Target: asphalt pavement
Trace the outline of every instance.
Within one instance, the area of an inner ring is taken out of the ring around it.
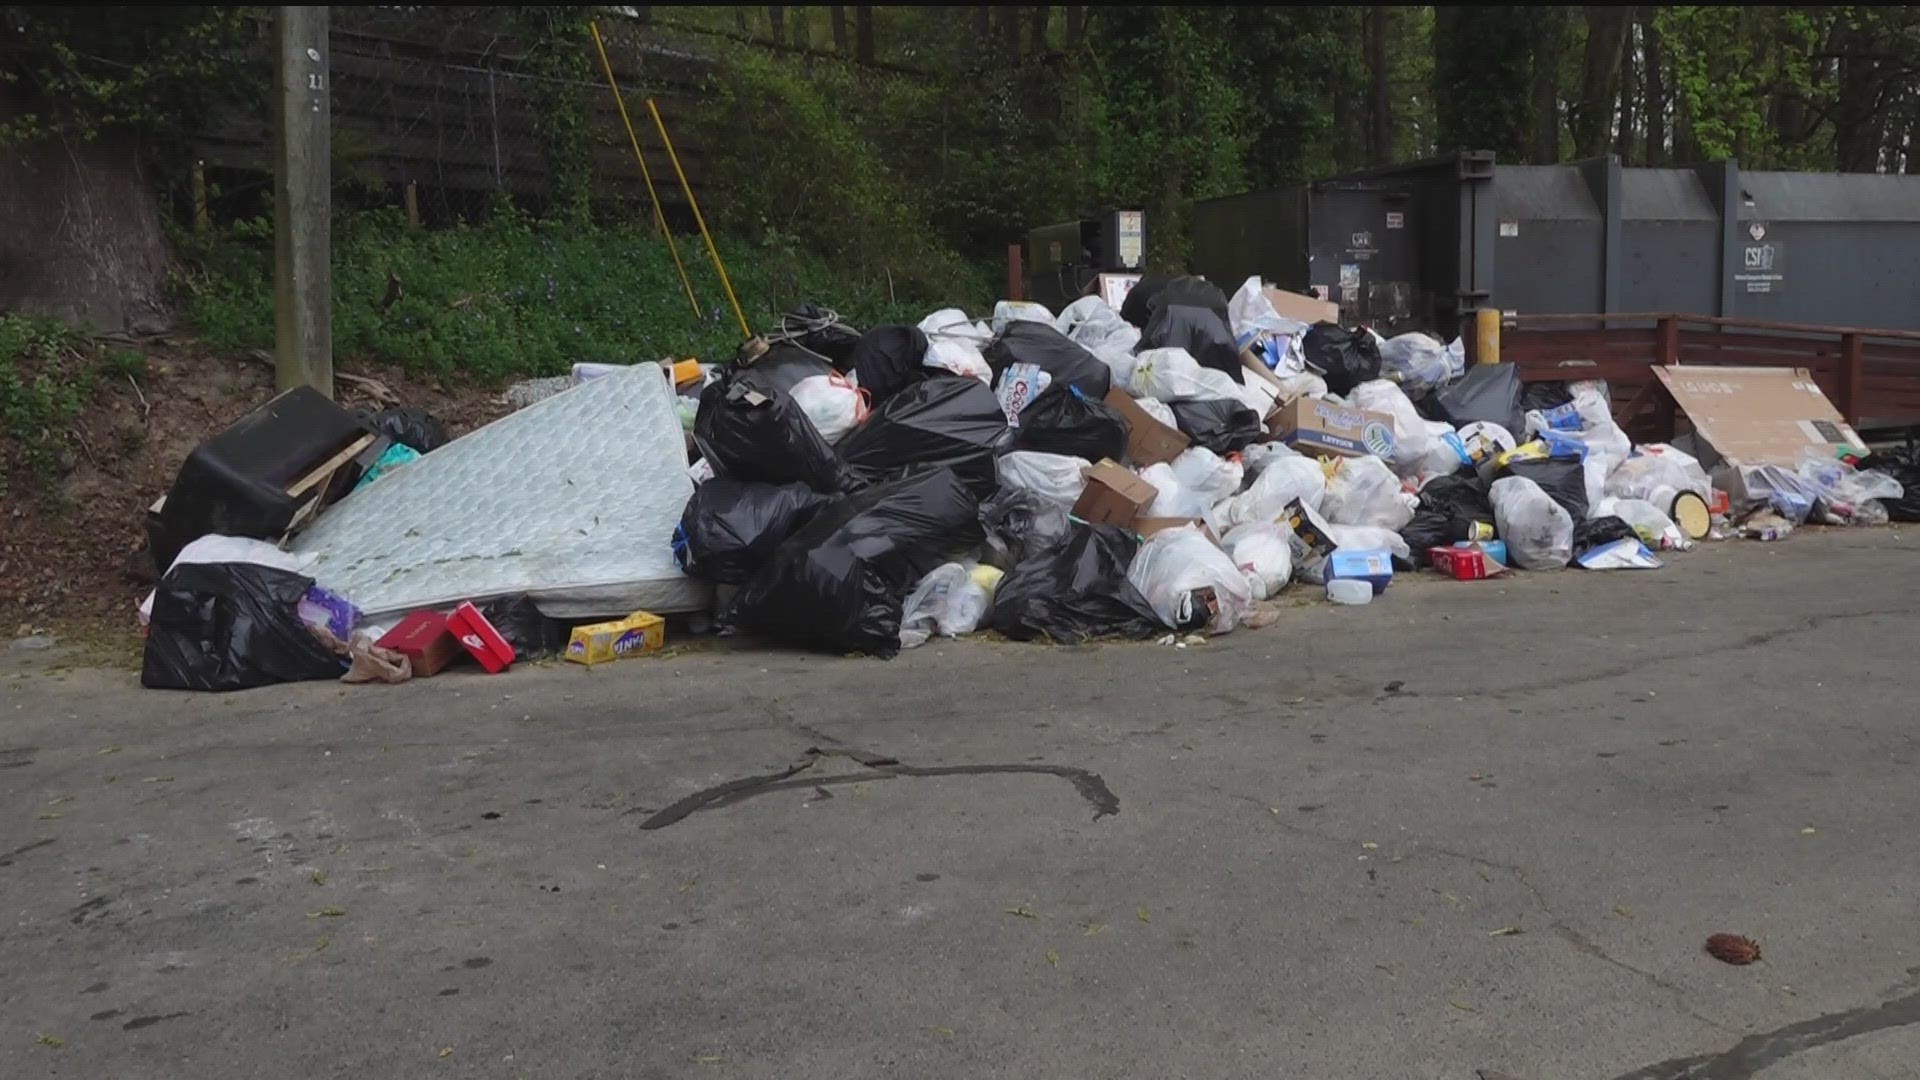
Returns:
[[[727,645],[585,669],[554,663],[379,687],[307,684],[220,696],[140,691],[129,672],[87,670],[77,650],[0,656],[0,1077],[396,1077],[1237,1077],[1546,1080],[1848,1080],[1920,1073],[1920,784],[1916,784],[1920,530],[1887,528],[1704,547],[1658,572],[1536,574],[1476,583],[1404,579],[1368,608],[1299,605],[1273,626],[1188,647],[937,642],[889,663]],[[1761,962],[1730,967],[1702,950],[1718,931],[1754,938]]]

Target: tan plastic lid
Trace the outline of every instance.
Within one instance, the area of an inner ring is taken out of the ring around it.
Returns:
[[[1711,516],[1707,503],[1694,492],[1681,492],[1673,501],[1670,517],[1690,539],[1699,540],[1707,536],[1711,528]]]

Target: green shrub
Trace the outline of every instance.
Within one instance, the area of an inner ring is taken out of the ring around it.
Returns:
[[[560,374],[580,361],[627,363],[670,356],[728,360],[741,340],[737,323],[698,237],[676,239],[701,310],[695,315],[663,240],[640,226],[585,228],[535,221],[505,206],[480,224],[440,230],[409,229],[395,210],[337,216],[333,240],[334,348],[336,358],[390,362],[412,371],[493,381],[519,376]],[[772,327],[781,313],[808,299],[834,309],[856,326],[918,321],[928,310],[949,304],[978,308],[987,294],[898,284],[891,294],[886,277],[836,274],[798,252],[794,240],[773,235],[757,245],[719,240],[747,321],[758,332]],[[186,317],[216,347],[272,348],[274,338],[270,220],[240,222],[220,236],[180,240],[186,268],[177,278]]]
[[[8,464],[43,477],[51,474],[69,436],[69,425],[91,398],[98,363],[87,340],[55,319],[0,314],[0,434],[18,446],[18,456]]]

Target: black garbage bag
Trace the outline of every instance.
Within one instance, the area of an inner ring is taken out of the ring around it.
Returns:
[[[1543,459],[1514,460],[1495,470],[1492,476],[1494,480],[1509,476],[1518,476],[1533,480],[1578,523],[1587,518],[1588,504],[1583,461],[1576,457],[1554,457]]]
[[[1215,313],[1224,323],[1229,319],[1226,295],[1215,285],[1203,278],[1192,276],[1171,277],[1150,274],[1143,277],[1128,294],[1118,312],[1124,320],[1143,331],[1147,329],[1160,309],[1174,304],[1203,308]]]
[[[1129,429],[1126,419],[1114,408],[1085,394],[1075,386],[1052,385],[1019,412],[1020,425],[1012,430],[1011,449],[1070,455],[1096,462],[1104,458],[1122,460],[1128,447]]]
[[[992,391],[977,378],[950,376],[931,378],[896,394],[839,444],[840,457],[859,484],[872,484],[939,467],[952,468],[980,497],[990,494],[997,485],[995,458],[1009,438],[1005,415]]]
[[[1902,484],[1904,490],[1902,498],[1877,500],[1886,508],[1890,520],[1905,522],[1920,521],[1920,448],[1900,447],[1872,454],[1862,460],[1859,467],[1864,470],[1876,470],[1886,473]]]
[[[764,393],[790,393],[795,385],[807,378],[834,374],[836,370],[825,358],[789,343],[773,343],[764,355],[748,366],[735,366],[733,376],[738,383]]]
[[[284,682],[339,678],[348,666],[300,620],[297,608],[313,580],[289,571],[248,563],[187,564],[171,568],[155,590],[140,680],[148,689],[237,690]]]
[[[869,394],[871,406],[877,408],[904,389],[936,373],[922,364],[929,344],[926,335],[915,326],[880,326],[869,331],[860,338],[842,369],[854,373],[860,387]]]
[[[1238,401],[1223,399],[1172,401],[1167,406],[1173,411],[1178,429],[1189,436],[1194,445],[1202,446],[1220,455],[1236,452],[1268,437],[1260,417],[1255,411]]]
[[[430,453],[452,440],[442,423],[422,408],[410,406],[393,406],[376,411],[358,410],[356,414],[373,432],[385,436],[393,442],[405,445],[422,454]]]
[[[1419,566],[1429,565],[1428,551],[1436,547],[1447,547],[1458,541],[1491,538],[1494,534],[1494,515],[1487,495],[1472,474],[1435,477],[1422,488],[1415,516],[1399,533],[1412,551],[1412,561]]]
[[[1067,511],[1023,488],[1003,487],[980,505],[980,521],[985,534],[981,561],[1008,572],[1029,556],[1057,547],[1066,536],[1071,523]]]
[[[929,571],[978,545],[982,538],[978,501],[959,476],[950,469],[938,468],[868,488],[823,509],[777,549],[772,559],[744,587],[731,612],[737,624],[781,643],[829,652],[864,652],[890,658],[898,651],[902,606],[907,595]]]
[[[802,482],[821,492],[843,491],[849,479],[839,457],[797,403],[785,391],[760,391],[725,372],[701,391],[694,429],[694,443],[719,476],[773,483]]]
[[[1623,539],[1639,540],[1639,536],[1632,526],[1617,516],[1606,516],[1589,520],[1576,519],[1572,544],[1573,558],[1577,560],[1595,548]]]
[[[835,499],[802,483],[773,484],[716,477],[698,486],[686,506],[672,541],[676,560],[689,575],[706,581],[734,585],[744,584],[768,561],[783,542],[807,523],[815,513]]]
[[[1333,323],[1322,322],[1311,327],[1302,338],[1301,347],[1306,366],[1322,376],[1331,393],[1346,396],[1358,384],[1380,378],[1382,359],[1377,344],[1366,330],[1348,330]]]
[[[1140,543],[1132,531],[1118,526],[1075,523],[1062,544],[1028,556],[1000,580],[985,624],[1013,640],[1030,640],[1045,636],[1062,643],[1078,643],[1095,637],[1147,638],[1163,630],[1149,603],[1127,577]]]
[[[1008,365],[1015,363],[1032,363],[1051,376],[1051,386],[1073,385],[1096,400],[1105,398],[1111,386],[1111,369],[1089,351],[1060,333],[1052,325],[1028,320],[1019,320],[1009,324],[1004,332],[990,343],[983,353],[997,381]]]
[[[862,335],[858,330],[840,320],[836,313],[808,301],[782,316],[777,334],[768,338],[782,337],[800,347],[818,354],[836,366],[846,363]]]
[[[1459,428],[1475,422],[1489,422],[1502,426],[1517,439],[1524,435],[1524,409],[1521,405],[1522,384],[1519,379],[1517,366],[1513,364],[1477,364],[1469,367],[1463,377],[1424,399],[1422,403],[1431,403],[1436,418]]]
[[[1222,371],[1238,382],[1243,382],[1244,367],[1227,322],[1209,309],[1182,304],[1171,304],[1158,307],[1139,344],[1138,351],[1154,348],[1177,347],[1186,350],[1201,366]]]
[[[570,629],[569,623],[545,616],[525,593],[493,599],[478,607],[481,613],[514,649],[517,660],[535,660],[563,654],[569,641]]]
[[[1529,411],[1547,411],[1569,403],[1574,399],[1566,381],[1543,381],[1522,383],[1518,407],[1523,414]],[[1522,433],[1520,428],[1513,428],[1513,432],[1518,438]]]

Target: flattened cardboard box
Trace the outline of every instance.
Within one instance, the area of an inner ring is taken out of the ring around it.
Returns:
[[[1265,286],[1262,291],[1265,297],[1274,307],[1278,314],[1310,325],[1322,322],[1338,323],[1340,318],[1339,306],[1332,302],[1279,289],[1272,286]]]
[[[1806,369],[1790,368],[1677,365],[1654,367],[1655,373],[1694,426],[1699,442],[1711,449],[1714,460],[1702,459],[1705,468],[1774,465],[1792,468],[1805,448],[1866,447],[1825,395]]]
[[[1136,466],[1143,467],[1172,461],[1190,445],[1190,438],[1175,427],[1165,424],[1150,414],[1124,389],[1113,387],[1103,401],[1122,415],[1128,426],[1128,456]]]

